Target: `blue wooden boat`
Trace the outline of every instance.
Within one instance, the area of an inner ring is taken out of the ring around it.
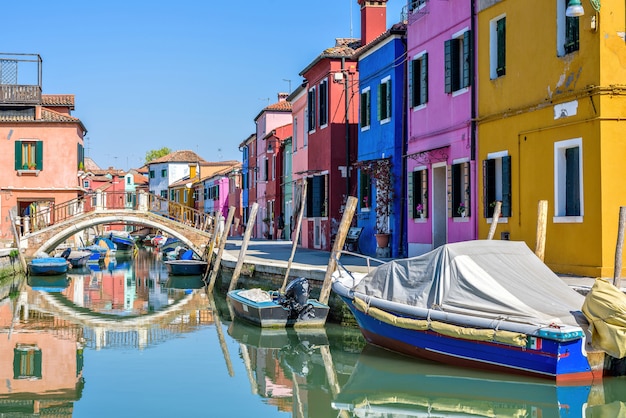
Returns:
[[[90,246],[79,247],[79,250],[84,251],[88,251],[92,253],[88,260],[88,263],[97,263],[104,260],[104,259],[109,252],[109,249],[98,245],[88,245]]]
[[[332,289],[342,298],[354,315],[364,336],[369,343],[415,357],[420,357],[455,365],[547,378],[559,381],[590,379],[601,376],[603,370],[587,356],[586,331],[588,323],[581,310],[585,298],[569,287],[557,276],[522,242],[484,240],[448,244],[422,256],[387,262],[365,275],[344,271],[335,272]]]
[[[167,268],[168,274],[173,275],[183,275],[187,276],[192,275],[200,275],[205,273],[208,263],[208,262],[201,260],[197,260],[193,259],[191,260],[169,260],[164,262]]]
[[[40,258],[35,258],[31,260],[28,264],[28,273],[31,275],[58,275],[62,274],[67,273],[70,264],[65,258],[59,257],[44,257]]]
[[[258,289],[237,289],[229,291],[227,295],[235,313],[239,317],[263,328],[296,327],[315,327],[324,326],[329,312],[329,306],[309,297],[309,282],[304,278],[296,278],[286,287],[284,295],[277,292],[269,292]]]
[[[114,243],[116,247],[117,252],[132,252],[136,246],[136,242],[130,237],[125,237],[113,234],[110,234],[108,239]]]

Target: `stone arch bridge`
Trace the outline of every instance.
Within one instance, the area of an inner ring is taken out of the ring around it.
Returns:
[[[32,258],[38,251],[49,252],[77,233],[99,225],[112,224],[134,225],[154,228],[179,239],[196,253],[202,255],[206,245],[212,237],[214,224],[212,217],[202,212],[142,191],[135,193],[119,192],[109,193],[99,192],[51,207],[40,208],[30,216],[20,217],[14,216],[15,231],[21,252],[25,258]]]

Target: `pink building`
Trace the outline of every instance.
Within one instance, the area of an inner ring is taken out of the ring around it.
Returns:
[[[477,237],[476,208],[476,188],[475,131],[472,123],[473,107],[473,74],[471,2],[455,2],[420,0],[409,2],[407,36],[407,52],[409,83],[407,164],[408,194],[408,216],[407,231],[409,256],[421,254],[446,243],[473,239]]]
[[[291,107],[291,103],[286,100],[288,94],[284,93],[278,93],[278,102],[267,106],[259,113],[255,119],[256,127],[256,147],[248,147],[256,152],[251,158],[257,159],[255,165],[256,169],[256,201],[259,206],[255,224],[255,236],[260,237],[271,236],[270,232],[273,228],[273,220],[276,216],[274,206],[277,202],[266,199],[267,191],[267,184],[270,179],[272,174],[271,167],[271,162],[273,159],[273,147],[271,151],[270,149],[273,145],[271,141],[263,141],[263,139],[275,129],[292,123]]]
[[[9,80],[3,76],[0,87],[0,165],[4,168],[0,173],[0,239],[11,242],[14,238],[9,213],[13,210],[19,216],[28,216],[29,229],[36,228],[54,220],[54,206],[75,199],[84,193],[78,174],[84,167],[84,137],[86,129],[80,120],[71,115],[75,102],[73,95],[41,95],[41,58],[37,55],[26,60],[23,55],[2,57],[15,71],[15,80]],[[22,65],[33,65],[33,60],[38,64],[38,79],[29,84],[18,84],[17,73]]]

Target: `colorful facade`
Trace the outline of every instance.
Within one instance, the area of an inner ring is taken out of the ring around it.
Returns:
[[[583,2],[585,16],[566,17],[567,0],[521,1],[477,2],[478,34],[478,174],[483,184],[478,190],[478,220],[479,236],[485,238],[491,225],[494,201],[502,200],[502,216],[497,227],[496,238],[523,240],[534,250],[537,236],[538,201],[548,201],[545,249],[545,261],[554,271],[598,277],[613,276],[619,209],[626,204],[623,181],[626,176],[624,131],[626,126],[626,46],[624,34],[625,5],[623,0],[608,0],[601,2]],[[533,22],[532,31],[528,31],[528,22]]]
[[[378,38],[361,49],[358,54],[360,100],[358,144],[358,189],[357,226],[363,228],[359,240],[358,250],[366,254],[382,257],[397,257],[405,253],[406,232],[404,187],[405,169],[404,162],[405,126],[405,86],[406,26],[402,24],[396,24]],[[388,247],[378,248],[374,234],[390,234]]]
[[[407,58],[408,80],[407,103],[408,132],[407,153],[407,212],[408,256],[422,254],[446,243],[468,240],[476,238],[477,207],[475,197],[477,188],[476,165],[474,154],[476,143],[472,122],[473,108],[473,42],[471,2],[423,1],[411,1],[409,5],[407,19]]]

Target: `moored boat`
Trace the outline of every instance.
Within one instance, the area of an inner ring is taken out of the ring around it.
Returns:
[[[28,273],[31,275],[39,275],[43,276],[56,275],[67,273],[70,263],[65,258],[59,257],[43,257],[39,258],[35,258],[28,262]]]
[[[72,268],[83,267],[87,264],[92,256],[92,252],[85,250],[77,250],[67,249],[59,256],[65,258],[71,264]]]
[[[329,312],[329,306],[309,297],[309,283],[304,277],[292,280],[285,289],[284,295],[277,292],[269,292],[259,289],[236,289],[228,292],[228,297],[236,315],[263,328],[270,327],[313,327],[324,326]]]
[[[369,343],[412,356],[425,358],[450,364],[548,378],[559,381],[589,379],[602,373],[601,368],[588,359],[586,333],[588,322],[580,310],[585,298],[569,287],[557,276],[522,242],[484,240],[447,244],[424,255],[412,258],[387,262],[363,276],[348,272],[334,273],[332,288],[342,298],[354,315],[364,336]]]
[[[201,260],[192,259],[190,260],[169,260],[164,262],[167,268],[168,274],[173,275],[199,275],[204,273],[207,267],[208,262]]]

